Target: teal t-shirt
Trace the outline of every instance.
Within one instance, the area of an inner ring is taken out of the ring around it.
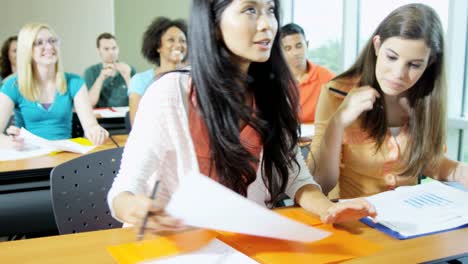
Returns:
[[[38,102],[32,102],[23,97],[19,90],[17,80],[17,76],[15,75],[5,81],[0,92],[8,96],[14,102],[15,120],[16,127],[24,127],[32,133],[36,135],[50,140],[67,139],[71,137],[72,127],[73,103],[73,99],[85,82],[79,75],[69,73],[65,73],[65,77],[67,85],[67,90],[62,96],[57,90],[53,103],[46,109]]]
[[[115,76],[107,78],[103,83],[99,99],[95,107],[110,107],[127,106],[129,105],[129,101],[127,93],[128,89],[126,82],[122,75],[117,71]],[[91,88],[98,77],[102,69],[102,64],[98,63],[89,67],[85,70],[84,77],[88,89],[92,89]],[[130,66],[131,68],[131,76],[135,75],[136,71],[134,67]]]
[[[128,92],[128,94],[135,93],[141,95],[139,96],[143,96],[143,95],[147,89],[155,80],[155,74],[154,69],[149,69],[149,70],[135,74],[131,79],[131,86]]]

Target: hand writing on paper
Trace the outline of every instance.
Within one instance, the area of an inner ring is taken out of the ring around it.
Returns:
[[[141,227],[148,212],[149,214],[145,228],[153,232],[166,231],[177,231],[185,228],[181,221],[170,216],[165,211],[165,206],[159,199],[153,200],[144,195],[135,195],[125,192],[116,197],[114,200],[114,205],[116,216],[126,223]]]
[[[338,223],[356,220],[368,216],[375,218],[377,214],[375,207],[366,200],[361,198],[350,201],[338,203],[333,204],[325,213],[321,215],[321,221],[327,224]]]
[[[14,148],[18,150],[22,150],[24,147],[24,139],[20,137],[20,128],[19,128],[15,126],[10,126],[6,131],[8,135],[9,135],[11,139],[11,143]]]

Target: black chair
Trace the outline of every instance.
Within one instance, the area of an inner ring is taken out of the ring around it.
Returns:
[[[80,122],[78,116],[75,112],[73,112],[72,119],[72,138],[80,137],[84,137],[84,132]]]
[[[131,111],[127,111],[124,119],[125,121],[125,125],[126,133],[129,134],[131,130],[130,112]]]
[[[114,219],[111,215],[107,203],[107,194],[119,168],[122,154],[123,148],[115,148],[85,155],[62,164],[54,168],[51,172],[51,188],[52,204],[56,223],[60,234],[65,234],[114,228],[123,226],[122,224]]]

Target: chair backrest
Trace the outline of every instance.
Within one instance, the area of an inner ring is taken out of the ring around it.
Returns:
[[[112,184],[120,165],[123,148],[114,148],[93,153],[82,156],[64,163],[54,168],[51,172],[51,192],[53,209],[56,222],[60,234],[64,234],[114,228],[123,226],[111,216],[107,201],[107,194]]]
[[[84,135],[84,132],[77,114],[74,112],[73,111],[72,120],[72,138],[81,137],[85,136]]]
[[[124,118],[125,122],[124,120],[125,124],[125,128],[128,135],[129,134],[131,130],[130,112],[131,111],[127,111],[125,115],[125,120]]]

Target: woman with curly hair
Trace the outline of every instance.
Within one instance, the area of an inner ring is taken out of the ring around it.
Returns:
[[[171,20],[165,17],[156,17],[148,27],[143,36],[143,42],[141,50],[143,56],[151,63],[155,65],[155,67],[143,72],[137,74],[132,77],[129,91],[130,119],[132,125],[141,98],[146,90],[155,79],[162,74],[176,69],[183,63],[187,55],[187,43],[186,39],[187,33],[187,26],[185,21],[180,19],[176,20]]]

